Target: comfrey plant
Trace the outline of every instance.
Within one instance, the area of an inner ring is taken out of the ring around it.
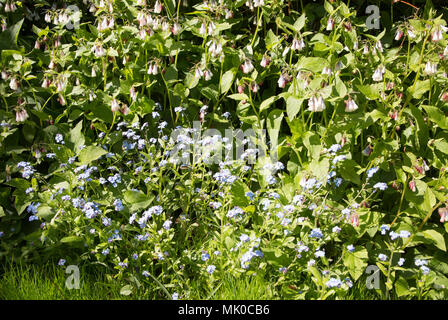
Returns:
[[[448,55],[446,18],[429,3],[417,12],[414,6],[397,0],[382,7],[391,15],[383,29],[368,29],[364,9],[357,12],[345,1],[198,1],[96,0],[61,2],[0,0],[1,47],[0,166],[0,257],[22,257],[36,263],[39,256],[62,267],[75,263],[104,267],[110,278],[123,284],[123,295],[146,289],[161,298],[178,299],[213,295],[225,277],[264,279],[276,297],[299,299],[337,299],[350,297],[353,292],[367,292],[365,271],[372,265],[379,269],[380,285],[368,294],[384,298],[444,298],[448,297],[445,254],[448,213],[447,79]],[[396,22],[394,15],[412,17]]]

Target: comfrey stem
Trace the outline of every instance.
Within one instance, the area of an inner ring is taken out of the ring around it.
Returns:
[[[116,120],[116,113],[118,112],[113,112],[113,119],[112,123],[105,136],[104,137],[103,142],[106,141],[106,140],[114,125]]]
[[[431,33],[428,32],[428,34],[425,39],[421,49],[420,58],[418,66],[419,66],[418,69],[417,74],[414,81],[412,88],[412,92],[414,92],[416,84],[420,76],[421,66],[423,60],[424,54],[424,50],[426,46],[427,41],[429,38]]]
[[[257,12],[256,28],[253,38],[251,42],[251,47],[253,47],[258,31],[259,27],[259,21],[262,17],[262,11],[261,13],[261,17],[260,14],[260,8],[262,7],[258,7]]]
[[[173,108],[170,95],[170,91],[167,83],[164,77],[163,72],[159,73],[161,74],[163,81],[167,90],[168,100],[170,106],[170,110],[171,116],[173,123],[175,122],[173,112]]]
[[[390,256],[388,266],[388,272],[386,280],[386,299],[388,300],[390,297],[389,291],[389,287],[387,286],[389,285],[391,269],[392,265],[392,261],[395,250],[392,250]],[[390,289],[392,289],[392,285],[391,287]]]
[[[435,207],[427,214],[422,222],[418,228],[416,232],[411,235],[408,240],[403,246],[401,249],[404,250],[407,246],[412,240],[415,234],[417,234],[422,228],[435,210],[443,204],[443,201],[439,201]]]
[[[103,72],[104,84],[104,88],[103,89],[105,93],[106,90],[107,81],[106,70],[106,62],[104,58],[102,58],[103,66]]]
[[[398,211],[395,218],[394,219],[391,224],[390,227],[395,223],[401,213],[401,209],[404,198],[404,195],[406,191],[407,187],[408,179],[406,179],[403,190],[401,197],[399,206]]]

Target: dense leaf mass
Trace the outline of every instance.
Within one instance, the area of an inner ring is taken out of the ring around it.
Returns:
[[[69,265],[100,268],[108,280],[121,284],[121,295],[132,296],[138,290],[157,292],[159,298],[180,299],[212,297],[225,279],[261,279],[272,297],[292,299],[327,299],[362,298],[368,293],[379,298],[447,299],[448,295],[447,223],[448,219],[448,42],[445,1],[378,1],[368,6],[365,1],[209,0],[118,0],[24,1],[0,0],[0,98],[0,263],[12,260],[36,264],[51,261],[61,269]]]

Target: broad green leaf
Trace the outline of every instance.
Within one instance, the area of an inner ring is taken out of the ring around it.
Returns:
[[[44,206],[40,206],[37,211],[37,216],[38,216],[48,221],[55,213],[51,210],[51,207],[43,205]]]
[[[178,78],[178,72],[174,65],[172,65],[166,70],[165,75],[165,80],[167,83],[176,82]]]
[[[245,195],[249,190],[249,189],[245,183],[240,180],[236,180],[232,185],[231,187],[230,194],[233,207],[234,206],[245,207],[249,205],[249,198]]]
[[[440,109],[436,107],[427,105],[422,105],[422,106],[428,115],[430,120],[435,123],[442,129],[448,129],[448,119]]]
[[[306,16],[304,12],[296,21],[294,24],[294,28],[296,32],[300,32],[303,27],[305,26],[306,20]]]
[[[265,110],[269,108],[269,106],[277,100],[279,99],[279,96],[272,96],[264,100],[260,105],[260,113]]]
[[[30,143],[32,143],[35,137],[36,133],[36,129],[35,127],[30,125],[30,124],[27,123],[23,126],[22,131],[26,141]]]
[[[344,253],[343,260],[344,265],[347,267],[350,274],[355,281],[364,273],[367,266],[368,254],[367,250],[364,248],[356,248],[354,252],[347,251]]]
[[[323,158],[322,160],[314,159],[311,161],[308,168],[312,173],[315,177],[321,181],[325,181],[328,175],[329,169],[330,167],[330,163],[328,158]]]
[[[293,120],[296,116],[297,114],[300,110],[302,106],[304,99],[300,99],[292,95],[286,98],[286,107],[287,115],[289,120]]]
[[[234,69],[230,69],[223,74],[221,82],[221,94],[227,92],[231,87],[233,83],[235,76],[235,71]]]
[[[343,179],[350,181],[358,185],[362,184],[361,183],[360,174],[359,176],[360,167],[355,161],[350,159],[347,159],[343,161],[339,167],[339,171]]]
[[[320,156],[320,151],[321,153],[322,147],[320,137],[318,134],[308,131],[310,132],[306,132],[305,136],[303,139],[303,143],[310,153],[312,159],[314,159],[319,160]]]
[[[249,98],[246,94],[242,94],[236,93],[238,94],[232,94],[227,96],[228,98],[239,101],[242,100],[248,100]]]
[[[380,90],[382,90],[384,86],[382,83],[381,84],[363,85],[358,85],[356,86],[359,91],[369,100],[376,100],[380,98]]]
[[[148,196],[142,192],[140,191],[128,190],[124,192],[124,201],[130,205],[131,212],[132,211],[133,211],[145,209],[151,204],[154,199],[154,196]]]
[[[195,76],[194,72],[189,72],[191,73],[187,73],[185,77],[184,84],[188,89],[192,89],[192,88],[196,87],[199,82],[199,80],[200,78]]]
[[[61,239],[60,242],[63,243],[76,246],[83,242],[83,239],[81,237],[77,236],[68,236]]]
[[[277,146],[278,146],[278,138],[282,121],[283,117],[283,111],[278,109],[275,109],[269,113],[266,124],[268,133],[270,138],[271,146],[271,150]]]
[[[434,141],[434,146],[440,151],[446,154],[448,154],[448,142],[444,139],[438,139]]]
[[[81,164],[88,164],[106,154],[107,154],[107,151],[100,147],[96,146],[89,146],[87,147],[86,147],[80,151],[78,157]]]
[[[5,182],[5,184],[16,188],[22,190],[23,192],[32,185],[31,184],[29,181],[28,181],[22,178],[15,178],[7,182]]]
[[[270,50],[274,48],[279,42],[279,40],[277,36],[276,36],[272,30],[269,30],[267,33],[265,40],[265,42],[267,50]]]
[[[4,31],[0,33],[0,50],[14,49],[18,49],[17,43],[18,35],[20,31],[22,25],[24,21],[24,19],[22,19],[15,24],[9,27]]]
[[[336,76],[335,81],[335,87],[338,94],[340,98],[344,98],[347,94],[347,89],[345,85],[341,79],[340,80],[339,76]]]
[[[0,218],[4,216],[5,216],[4,210],[2,206],[0,206]]]
[[[81,120],[74,128],[70,130],[69,136],[68,140],[72,143],[74,148],[74,152],[77,153],[80,151],[80,147],[85,144],[85,139],[83,134],[82,133],[82,129],[83,121]]]
[[[395,283],[395,292],[396,292],[398,297],[400,297],[405,296],[410,294],[409,290],[409,286],[406,279],[400,276]]]
[[[421,99],[421,98],[423,95],[424,94],[430,90],[430,88],[431,84],[429,79],[425,80],[418,80],[415,85],[415,87],[413,86],[408,88],[408,93],[412,95],[413,98],[417,99]]]
[[[327,60],[323,58],[317,57],[303,57],[299,60],[298,65],[298,70],[303,69],[308,70],[314,72],[320,72],[322,71],[324,67],[329,67],[329,64]]]
[[[446,245],[445,240],[443,235],[437,231],[433,229],[429,229],[431,230],[424,230],[422,233],[423,237],[432,241],[435,245],[437,247],[443,251],[446,251]]]

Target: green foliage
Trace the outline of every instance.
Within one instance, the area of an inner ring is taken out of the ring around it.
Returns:
[[[446,251],[448,211],[448,79],[447,10],[434,1],[414,1],[412,5],[378,1],[381,6],[381,30],[367,29],[364,3],[259,0],[186,3],[182,1],[69,1],[69,8],[39,0],[29,2],[0,0],[0,72],[0,262],[10,257],[35,264],[62,259],[75,263],[103,268],[106,283],[113,283],[120,297],[134,298],[140,293],[149,298],[251,298],[259,294],[266,298],[335,299],[363,297],[435,299],[446,298],[448,284]],[[377,266],[381,274],[381,287],[366,294],[366,267]],[[10,297],[12,280],[5,279],[6,298]]]

